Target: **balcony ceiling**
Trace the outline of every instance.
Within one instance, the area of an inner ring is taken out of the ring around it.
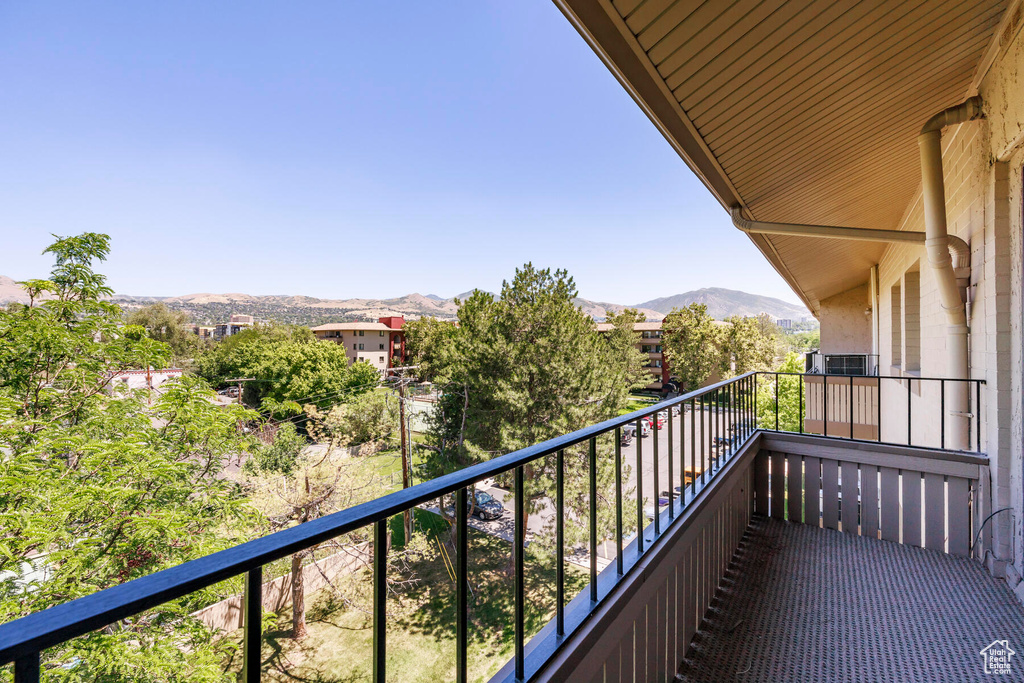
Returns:
[[[992,56],[996,33],[1010,0],[864,0],[860,2],[725,0],[554,0],[696,174],[725,207],[740,204],[757,220],[896,229],[921,185],[916,133],[931,115],[972,95]],[[816,314],[821,300],[867,281],[869,268],[880,260],[885,244],[784,236],[755,236],[751,239]]]

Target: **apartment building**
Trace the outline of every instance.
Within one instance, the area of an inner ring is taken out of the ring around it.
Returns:
[[[227,337],[232,336],[247,329],[251,329],[255,325],[253,316],[249,315],[232,314],[227,322],[215,325],[213,329],[213,340],[219,341]]]
[[[331,323],[311,328],[317,339],[331,341],[344,346],[349,363],[362,362],[369,363],[383,373],[386,369],[402,363],[405,357],[405,336],[402,330],[404,323],[404,317],[393,316],[379,318],[378,322]]]
[[[644,389],[655,391],[661,391],[671,380],[672,376],[668,361],[663,351],[662,341],[664,321],[647,321],[638,323],[634,326],[634,330],[640,332],[640,339],[637,345],[641,352],[647,355],[647,362],[646,367],[651,375],[651,382]],[[716,371],[705,381],[705,386],[721,381],[721,375]],[[608,332],[614,327],[609,323],[597,323],[598,332]],[[716,321],[717,325],[727,325],[728,323]]]

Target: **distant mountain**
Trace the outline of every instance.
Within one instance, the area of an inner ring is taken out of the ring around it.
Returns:
[[[656,310],[666,314],[674,308],[680,308],[693,303],[705,304],[710,315],[718,320],[735,315],[744,316],[754,316],[764,312],[776,318],[786,318],[798,320],[811,314],[805,307],[770,297],[722,288],[704,288],[697,290],[651,300],[636,305],[637,307]]]
[[[457,307],[452,299],[415,293],[391,299],[323,299],[300,295],[251,295],[243,293],[195,293],[180,296],[159,297],[116,294],[112,299],[128,310],[160,302],[173,309],[186,312],[195,324],[207,325],[225,321],[231,314],[249,314],[262,321],[273,321],[312,326],[332,322],[371,320],[386,316],[404,316],[410,318],[429,316],[451,320],[457,317]],[[809,314],[806,309],[780,300],[739,291],[716,288],[708,288],[653,300],[629,307],[636,308],[650,320],[660,320],[673,308],[697,302],[706,304],[712,316],[719,319],[734,315],[755,315],[766,312],[778,318],[801,318]],[[604,320],[607,311],[620,312],[626,305],[575,298],[574,303],[595,320]],[[11,278],[0,276],[0,305],[12,302],[26,303],[28,299],[25,291]],[[471,295],[471,291],[456,295],[463,301]]]

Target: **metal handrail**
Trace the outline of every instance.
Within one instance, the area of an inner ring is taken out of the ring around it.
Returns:
[[[822,417],[823,429],[822,436],[840,438],[856,442],[925,447],[929,446],[914,443],[912,425],[913,412],[912,392],[913,382],[917,382],[919,389],[925,381],[939,384],[940,449],[946,449],[945,427],[946,423],[946,383],[967,383],[974,386],[974,391],[969,393],[969,399],[974,403],[967,438],[969,453],[972,440],[974,444],[974,452],[981,452],[981,427],[980,422],[981,386],[986,384],[985,379],[967,378],[924,377],[912,375],[856,375],[829,373],[809,373],[773,371],[760,371],[755,374],[774,378],[774,428],[758,425],[761,430],[803,434],[805,425],[803,387],[799,391],[799,431],[779,429],[779,377],[798,377],[820,379],[824,390],[822,396]],[[882,441],[881,387],[883,379],[907,383],[906,442]],[[868,386],[875,385],[879,392],[875,415],[877,431],[877,439],[863,439],[854,437],[854,412],[853,389],[856,380],[862,387],[866,381]],[[850,437],[828,434],[829,411],[827,389],[831,386],[850,386],[849,415]],[[830,383],[829,377],[837,381]]]
[[[379,608],[386,594],[382,581],[385,568],[380,540],[386,537],[386,524],[389,517],[456,491],[460,497],[475,483],[511,471],[515,472],[516,528],[515,559],[517,570],[522,570],[524,530],[522,526],[523,494],[522,466],[590,440],[590,500],[595,501],[594,442],[600,436],[615,431],[616,464],[621,464],[619,430],[628,424],[638,424],[643,418],[682,404],[718,407],[700,441],[701,485],[707,485],[726,459],[723,447],[716,454],[713,439],[704,453],[707,433],[724,435],[727,410],[737,425],[741,416],[746,431],[731,443],[732,451],[755,432],[755,372],[750,372],[451,473],[386,496],[49,608],[0,625],[0,666],[14,662],[16,683],[38,681],[40,651],[232,577],[248,572],[246,603],[250,610],[259,609],[262,566],[370,524],[375,525],[374,576],[374,679],[383,680],[384,612]],[[524,673],[523,571],[516,571],[516,673]],[[248,615],[245,622],[243,662],[258,661],[259,648],[261,619]],[[637,545],[640,554],[648,533],[643,524],[642,467],[636,469],[637,502],[639,510]],[[464,591],[459,591],[457,642],[461,650],[466,644],[467,612]],[[617,547],[622,547],[622,476],[617,477]],[[596,608],[596,552],[590,552],[592,609]],[[657,510],[657,471],[654,467],[655,513],[653,540],[664,533]],[[464,516],[459,514],[458,533],[461,555],[465,555],[466,530]],[[686,490],[685,448],[680,447],[680,488]],[[465,651],[458,655],[459,680],[465,680]],[[245,681],[260,680],[259,666],[247,669]],[[592,518],[590,548],[596,550],[596,525]],[[696,447],[693,427],[695,410],[691,410],[691,445]],[[696,473],[696,452],[691,450],[691,471]],[[642,447],[637,439],[637,465],[642,462]],[[619,560],[620,577],[628,574],[633,565],[624,568]],[[728,388],[726,403],[721,405],[720,391]],[[590,515],[596,518],[596,505],[590,505]],[[678,417],[685,430],[685,411]],[[562,525],[565,516],[559,515],[555,523]],[[458,567],[466,568],[462,556]],[[714,394],[714,403],[704,400]],[[681,495],[679,505],[688,504]]]

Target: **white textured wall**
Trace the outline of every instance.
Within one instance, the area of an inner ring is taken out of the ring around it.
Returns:
[[[872,353],[871,317],[865,314],[865,310],[871,305],[868,283],[821,301],[819,314],[821,339],[820,344],[821,352],[827,354],[860,353]]]
[[[991,462],[991,510],[1010,506],[1015,523],[1007,512],[996,516],[988,526],[995,531],[991,551],[1000,559],[1009,561],[1008,581],[1024,599],[1024,584],[1015,586],[1024,569],[1024,523],[1024,460],[1022,456],[1024,400],[1022,389],[1024,345],[1022,334],[1022,198],[1023,151],[1006,152],[1024,131],[1024,44],[1019,33],[997,58],[980,87],[986,119],[961,125],[944,132],[944,167],[949,231],[970,243],[972,258],[971,284],[970,347],[971,377],[985,380],[981,404],[981,442]],[[875,306],[879,313],[881,372],[911,377],[947,376],[945,348],[946,318],[940,306],[934,275],[923,247],[895,243],[887,249],[879,265],[879,296]],[[906,273],[920,267],[920,370],[908,370],[905,359],[892,358],[893,325],[891,287],[906,285]],[[910,380],[915,434],[937,436],[939,428],[938,392],[926,385],[916,391],[914,380]],[[882,392],[883,412],[889,424],[883,425],[883,437],[892,440],[906,439],[905,422],[907,395],[905,379]],[[923,212],[919,195],[906,210],[902,229],[924,231]]]

